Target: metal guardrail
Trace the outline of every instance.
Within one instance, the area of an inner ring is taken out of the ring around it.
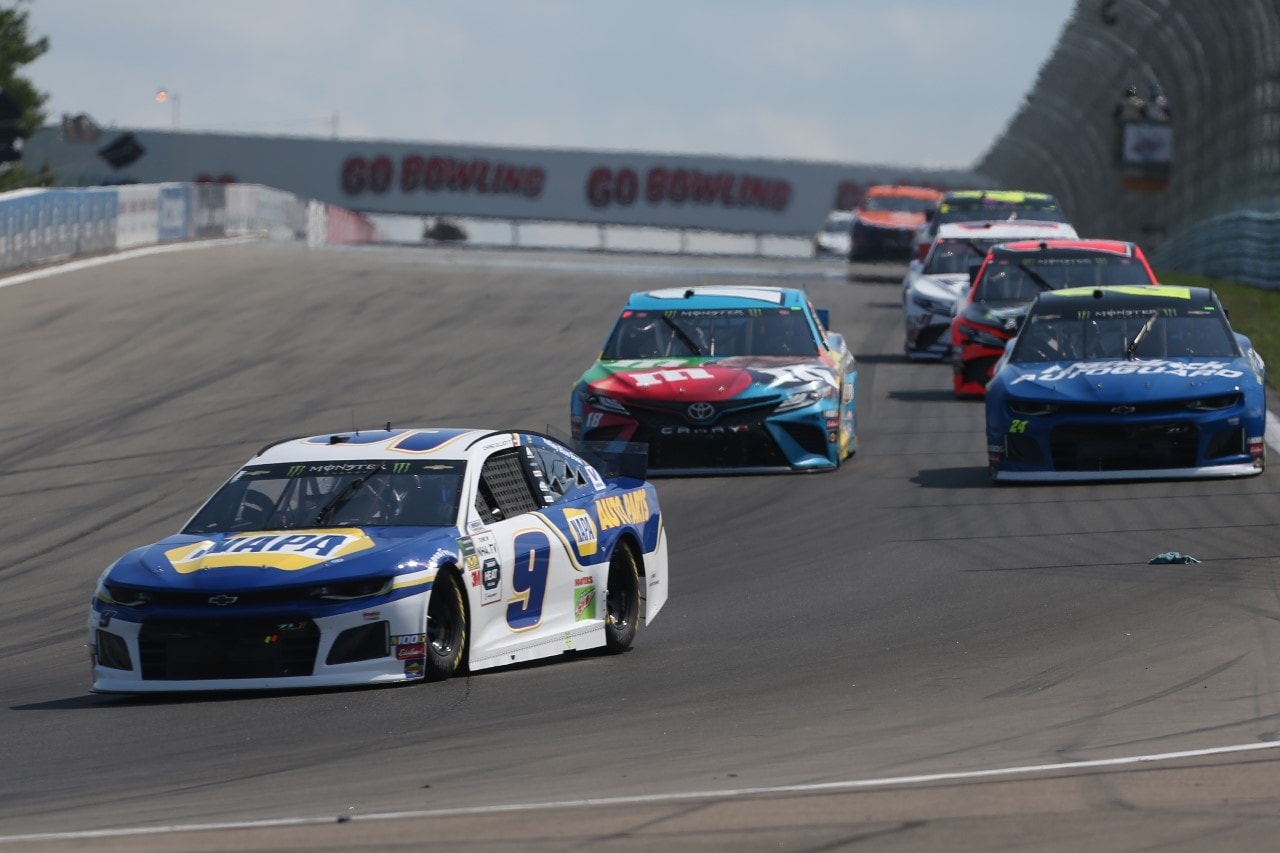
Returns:
[[[1136,240],[1145,246],[1157,267],[1232,279],[1280,289],[1280,1],[1264,0],[1080,0],[1019,112],[975,167],[1004,186],[1047,191],[1057,195],[1082,234]],[[1156,192],[1125,189],[1116,155],[1116,127],[1111,111],[1127,85],[1137,85],[1144,97],[1154,85],[1172,102],[1173,166],[1167,187]]]

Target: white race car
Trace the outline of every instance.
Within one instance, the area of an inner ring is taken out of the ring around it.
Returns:
[[[942,223],[924,261],[912,260],[903,282],[903,303],[905,334],[904,351],[913,360],[945,360],[950,350],[949,330],[954,305],[972,284],[971,272],[976,271],[991,246],[1003,242],[1038,238],[1073,239],[1077,236],[1073,227],[1068,223],[1018,220]]]
[[[815,257],[835,257],[844,258],[848,256],[851,245],[851,235],[854,218],[853,212],[846,210],[836,210],[829,213],[822,226],[812,237],[812,241]]]
[[[262,449],[228,480],[178,533],[125,554],[102,574],[91,602],[88,625],[94,692],[124,693],[309,688],[445,679],[449,675],[599,647],[621,652],[630,646],[639,626],[652,620],[667,598],[666,540],[656,492],[645,479],[603,477],[593,465],[550,437],[530,432],[391,428],[287,440]]]

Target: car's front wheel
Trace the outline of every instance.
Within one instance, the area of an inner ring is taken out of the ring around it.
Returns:
[[[624,652],[631,647],[639,627],[643,589],[641,570],[631,547],[625,543],[620,543],[615,549],[610,562],[606,594],[606,646],[612,652]]]
[[[458,673],[463,667],[468,631],[464,594],[456,575],[451,571],[442,570],[437,576],[432,588],[426,619],[426,644],[425,677],[429,680],[444,680]]]

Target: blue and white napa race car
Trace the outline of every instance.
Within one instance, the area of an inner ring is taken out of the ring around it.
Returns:
[[[1266,402],[1264,364],[1246,337],[1232,331],[1216,294],[1204,287],[1134,285],[1075,288],[1040,293],[1017,337],[1008,343],[984,395],[990,471],[994,480],[1097,480],[1251,476],[1262,472],[1265,461]]]
[[[307,688],[442,679],[460,673],[600,647],[619,652],[630,647],[639,627],[653,619],[667,599],[667,544],[656,490],[642,479],[602,477],[597,468],[554,439],[532,432],[452,429],[391,429],[322,435],[279,442],[256,454],[203,505],[179,533],[124,555],[102,574],[92,599],[88,623],[94,692],[159,692]]]

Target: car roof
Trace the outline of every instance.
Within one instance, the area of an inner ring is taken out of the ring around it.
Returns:
[[[1006,242],[993,247],[992,252],[1007,254],[1026,252],[1051,251],[1066,251],[1108,253],[1132,257],[1140,251],[1134,242],[1109,239],[1054,239],[1031,239]]]
[[[937,239],[1007,239],[1011,241],[1036,237],[1075,238],[1077,233],[1069,223],[1033,220],[1027,220],[990,220],[944,223],[938,226]]]
[[[1036,298],[1039,311],[1062,311],[1068,313],[1079,310],[1097,311],[1100,307],[1115,308],[1138,308],[1170,306],[1170,300],[1178,300],[1180,304],[1216,306],[1218,302],[1215,293],[1208,287],[1156,285],[1112,285],[1067,288],[1043,292]]]
[[[493,436],[482,445],[487,449],[503,446],[517,446],[521,441],[515,432],[497,432],[493,430],[462,428],[409,428],[385,430],[381,429],[331,433],[287,439],[262,448],[247,464],[266,464],[325,461],[376,460],[407,461],[419,459],[461,460],[469,457],[468,449],[479,439]]]
[[[1047,193],[1016,190],[980,190],[954,190],[945,192],[942,199],[944,203],[954,201],[985,198],[996,202],[1019,203],[1027,201],[1057,201],[1054,196]]]
[[[864,198],[871,196],[908,197],[932,200],[942,197],[939,190],[929,187],[893,184],[895,185],[876,185],[867,189],[864,194]]]
[[[758,286],[734,286],[714,285],[641,291],[631,293],[626,305],[626,309],[651,311],[668,310],[689,310],[722,308],[801,307],[808,301],[804,289]]]

